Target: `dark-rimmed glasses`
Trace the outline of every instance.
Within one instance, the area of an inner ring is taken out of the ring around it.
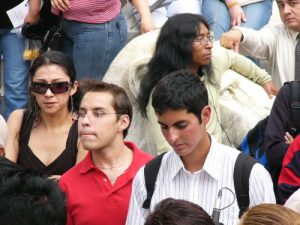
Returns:
[[[68,91],[71,84],[70,82],[60,82],[48,84],[46,83],[32,82],[31,87],[31,91],[32,91],[39,94],[45,94],[48,89],[50,89],[53,94],[57,94],[64,93]]]

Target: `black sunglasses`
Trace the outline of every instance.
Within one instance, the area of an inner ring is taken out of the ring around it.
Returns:
[[[48,84],[46,83],[32,82],[31,87],[31,91],[32,91],[39,94],[45,94],[48,88],[50,89],[53,94],[55,94],[64,93],[68,91],[71,84],[72,83],[66,82],[60,82]]]

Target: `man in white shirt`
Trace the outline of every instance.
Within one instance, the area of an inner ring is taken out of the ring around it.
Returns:
[[[224,224],[237,225],[239,220],[239,207],[235,199],[235,192],[233,176],[233,172],[236,159],[240,152],[230,147],[220,144],[210,135],[206,132],[206,126],[210,118],[212,109],[208,104],[208,96],[206,88],[197,76],[185,71],[179,71],[168,75],[157,84],[152,96],[152,105],[155,110],[163,135],[172,147],[174,151],[167,152],[163,157],[156,181],[153,195],[151,200],[150,209],[144,209],[142,206],[147,196],[144,174],[144,167],[139,170],[134,180],[129,210],[126,223],[128,225],[143,225],[146,217],[154,208],[157,203],[166,198],[184,199],[199,205],[211,216],[217,198],[218,192],[222,189],[221,210],[220,217],[220,222]],[[268,173],[261,164],[256,163],[252,169],[249,180],[249,193],[250,207],[264,202],[275,203],[275,199],[272,182]]]
[[[269,24],[258,31],[241,27],[235,27],[231,30],[223,34],[220,40],[221,46],[238,51],[240,49],[242,54],[252,56],[256,58],[267,60],[269,64],[270,74],[272,74],[274,83],[279,86],[282,86],[284,82],[295,80],[295,47],[297,43],[297,36],[300,30],[300,0],[276,0],[278,6],[281,19],[284,24]]]

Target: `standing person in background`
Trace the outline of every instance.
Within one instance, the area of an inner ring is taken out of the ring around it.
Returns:
[[[121,12],[121,2],[118,0],[75,0],[71,1],[67,0],[51,0],[52,7],[52,12],[58,15],[59,11],[63,13],[61,23],[63,42],[63,51],[73,59],[79,79],[89,76],[95,79],[102,79],[111,62],[126,43],[127,39],[127,29],[126,22]],[[132,0],[133,3],[141,15],[141,28],[142,32],[150,31],[152,28],[152,23],[150,11],[146,0]]]
[[[23,54],[25,46],[25,38],[19,33],[19,29],[13,29],[13,26],[6,12],[7,11],[24,1],[22,0],[9,0],[1,2],[0,13],[0,56],[2,53],[4,65],[4,90],[5,112],[4,117],[7,119],[11,112],[16,109],[25,108],[27,104],[28,90],[28,79],[29,62],[23,61]],[[27,15],[24,20],[24,24],[27,23],[34,23],[38,22],[39,18],[39,13],[41,4],[41,0],[29,0],[29,11]]]
[[[202,7],[203,16],[206,18],[217,40],[221,39],[220,38],[222,33],[229,31],[232,27],[237,26],[247,27],[253,29],[258,30],[268,23],[272,14],[272,8],[273,0],[262,0],[255,3],[248,4],[244,6],[240,6],[237,0],[203,0]]]

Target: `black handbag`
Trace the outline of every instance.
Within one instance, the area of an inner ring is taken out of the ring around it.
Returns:
[[[51,4],[50,0],[44,0],[43,6],[42,7],[40,11],[40,21],[36,23],[32,24],[25,24],[22,28],[22,35],[28,39],[39,40],[43,41],[42,42],[42,46],[41,51],[42,52],[52,49],[50,50],[60,50],[60,41],[61,37],[60,32],[60,21],[62,16],[61,12],[59,16],[54,15],[51,11]]]

